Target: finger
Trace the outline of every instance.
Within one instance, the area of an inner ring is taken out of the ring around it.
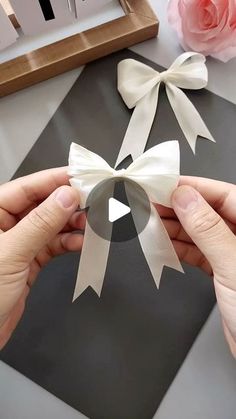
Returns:
[[[162,221],[169,235],[172,240],[177,240],[189,243],[193,243],[192,240],[187,234],[183,228],[179,221],[171,219],[163,219],[162,217]]]
[[[76,211],[71,217],[68,223],[65,227],[63,231],[68,231],[79,230],[84,231],[85,227],[86,219],[86,214],[87,213],[83,212]]]
[[[66,252],[70,251],[71,252],[80,251],[82,247],[83,243],[83,238],[84,238],[83,234],[73,233],[66,233],[68,234],[64,234],[61,239],[62,244]]]
[[[33,210],[14,227],[4,234],[5,245],[12,248],[12,253],[17,261],[31,262],[43,247],[49,244],[64,227],[79,204],[79,193],[71,187],[67,186],[64,186],[59,188],[52,194],[41,204]]]
[[[33,209],[37,207],[37,204],[35,204],[25,210],[17,216],[17,217],[0,208],[0,230],[3,231],[7,231],[9,230],[17,224],[17,222],[23,218],[30,213]],[[79,230],[83,230],[85,225],[85,221],[83,220],[82,213],[80,213],[76,211],[71,217],[67,224],[66,225],[63,229],[64,232],[67,232],[79,229]]]
[[[189,236],[185,231],[180,223],[177,219],[168,219],[162,218],[162,221],[171,239],[173,239],[190,243],[193,243],[191,238]],[[236,225],[231,223],[224,220],[228,226],[235,235],[236,232]]]
[[[174,191],[172,198],[173,207],[184,229],[207,259],[212,267],[215,277],[226,286],[235,288],[236,254],[236,238],[224,221],[212,208],[196,190],[189,186],[180,186]]]
[[[54,190],[63,185],[69,184],[68,180],[67,169],[66,167],[52,169],[46,170],[23,177],[17,179],[2,185],[0,185],[0,208],[1,208],[12,214],[18,214],[34,204],[40,202],[49,196]]]
[[[63,234],[58,234],[49,244],[46,249],[47,255],[48,253],[49,258],[44,264],[48,263],[49,260],[54,257],[57,256],[61,255],[67,252],[69,252],[80,251],[82,247],[83,241],[83,235],[78,233],[61,233]]]
[[[27,215],[35,208],[39,205],[35,204],[37,203],[33,204],[28,208],[24,211],[15,217],[4,210],[0,209],[0,227],[4,231],[6,231],[13,227],[16,223]],[[71,217],[70,219],[62,231],[67,232],[69,232],[75,230],[85,230],[86,216],[85,212],[76,211]]]
[[[30,287],[32,286],[37,276],[40,271],[53,257],[61,255],[67,252],[71,252],[80,251],[82,247],[83,241],[83,235],[76,233],[60,233],[46,246],[39,252],[34,262],[31,266],[31,268],[27,282]]]
[[[41,268],[47,264],[53,257],[61,255],[68,252],[80,251],[82,247],[83,241],[83,235],[75,233],[63,233],[57,235],[39,254],[37,257],[37,260]]]
[[[179,185],[188,185],[192,187],[199,192],[208,203],[223,217],[227,219],[233,223],[236,223],[236,214],[235,210],[236,204],[236,186],[232,184],[215,180],[197,177],[193,177],[181,176]]]
[[[199,249],[193,244],[188,243],[186,242],[182,242],[177,240],[173,240],[172,242],[176,252],[180,260],[192,266],[198,267],[208,274],[210,276],[212,276],[212,269],[209,263]]]
[[[17,221],[15,217],[11,214],[10,214],[5,210],[0,208],[0,228],[2,231],[6,231],[10,229],[15,225]]]
[[[156,204],[155,206],[160,216],[161,217],[166,218],[177,219],[176,215],[173,209],[166,207],[163,206],[159,204]]]

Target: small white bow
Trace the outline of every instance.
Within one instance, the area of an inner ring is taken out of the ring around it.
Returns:
[[[168,207],[171,207],[171,194],[177,186],[179,178],[179,145],[177,141],[169,141],[160,144],[150,149],[136,159],[127,169],[117,170],[113,169],[109,165],[103,158],[92,152],[74,143],[71,144],[69,159],[69,168],[68,173],[71,177],[70,182],[73,187],[79,190],[81,197],[81,207],[85,207],[87,198],[92,190],[102,181],[115,177],[123,177],[132,181],[141,186],[148,196],[151,203],[158,203]],[[159,286],[162,270],[164,266],[169,266],[182,272],[182,268],[167,232],[153,204],[151,204],[151,214],[147,226],[139,235],[140,244],[149,266],[157,287]],[[98,236],[90,227],[88,223],[86,223],[85,233],[78,274],[73,300],[74,300],[90,285],[100,297],[109,253],[110,242]],[[132,213],[135,225],[136,224],[135,215]]]
[[[143,153],[155,116],[157,108],[159,95],[159,90],[161,82],[165,83],[166,92],[170,103],[180,126],[193,152],[195,152],[195,148],[197,137],[200,136],[215,142],[215,141],[202,119],[200,115],[194,106],[181,89],[200,89],[206,87],[208,80],[208,72],[205,63],[205,57],[199,53],[189,52],[185,52],[176,59],[169,69],[161,73],[144,64],[133,59],[125,59],[118,64],[118,89],[125,103],[130,109],[135,107],[119,154],[116,163],[117,167],[128,155],[132,156],[133,160]]]

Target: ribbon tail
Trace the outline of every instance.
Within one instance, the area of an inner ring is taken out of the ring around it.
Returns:
[[[151,212],[148,224],[145,228],[139,235],[139,239],[141,247],[145,257],[148,264],[157,288],[159,288],[163,267],[167,266],[176,270],[180,272],[184,273],[183,269],[167,232],[156,209],[152,203],[151,205]]]
[[[73,303],[90,285],[100,298],[105,274],[109,253],[110,245],[110,241],[104,239],[100,237],[92,230],[90,226],[87,221],[85,229],[83,245],[80,260],[77,278],[73,298]]]
[[[214,142],[216,141],[214,139],[200,115],[192,103],[181,89],[170,83],[166,83],[166,90],[169,101],[174,112],[177,120],[192,150],[194,154],[196,145],[197,137],[200,136]]]
[[[157,287],[159,288],[163,267],[166,266],[177,270],[183,273],[183,269],[167,232],[153,203],[148,204],[146,199],[140,202],[142,209],[142,213],[138,212],[135,205],[137,200],[136,192],[132,186],[127,182],[125,185],[125,189],[132,213],[134,222],[137,232],[142,232],[138,235],[141,247]],[[142,219],[141,218],[150,213],[148,222],[146,226],[142,231]]]
[[[160,82],[158,85],[153,87],[151,91],[141,99],[138,102],[134,110],[132,115],[119,153],[116,161],[115,168],[127,157],[131,155],[132,159],[134,160],[140,156],[144,152],[149,135],[152,127],[156,112],[158,102]]]
[[[106,214],[104,214],[99,205],[100,201],[103,201],[107,196],[113,196],[114,186],[111,182],[103,191],[100,187],[99,196],[95,197],[95,201],[90,203],[91,205],[88,210],[87,217],[90,217],[90,210],[96,213],[97,215],[93,222],[93,227],[99,226],[102,222],[106,233],[106,239],[99,236],[91,227],[88,221],[86,223],[83,244],[80,260],[77,278],[73,298],[74,302],[90,285],[100,298],[109,254],[111,235],[112,237],[112,224],[106,218]],[[105,216],[105,220],[101,218]]]

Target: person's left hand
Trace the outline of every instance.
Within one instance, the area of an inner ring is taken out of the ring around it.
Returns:
[[[68,177],[66,173],[67,168],[57,168],[36,173],[10,182],[0,186],[0,349],[5,345],[23,314],[26,299],[33,284],[41,268],[50,261],[53,257],[69,251],[76,251],[81,249],[83,237],[81,234],[73,234],[73,231],[83,229],[84,220],[80,213],[75,212],[79,205],[79,194],[68,185]]]

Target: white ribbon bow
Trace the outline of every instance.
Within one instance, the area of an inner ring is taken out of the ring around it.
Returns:
[[[125,59],[118,64],[118,89],[125,103],[130,109],[135,107],[119,154],[115,166],[118,166],[127,156],[131,155],[133,160],[143,153],[155,116],[157,108],[159,95],[159,90],[161,82],[165,83],[166,92],[170,103],[180,126],[193,152],[195,152],[195,148],[197,137],[200,136],[215,142],[215,141],[202,119],[200,115],[194,106],[181,89],[200,89],[206,87],[208,80],[208,72],[205,63],[205,57],[199,53],[187,52],[179,56],[170,67],[169,69],[161,73],[144,64],[133,59]]]
[[[94,153],[74,143],[71,144],[69,159],[69,168],[68,173],[71,177],[70,182],[73,187],[79,190],[81,197],[81,206],[83,209],[86,205],[86,201],[91,191],[101,182],[108,179],[123,177],[136,183],[143,188],[152,203],[158,203],[171,208],[171,194],[177,186],[179,178],[179,166],[180,162],[179,151],[179,145],[177,141],[169,141],[160,144],[150,149],[140,156],[126,169],[116,171],[101,157]],[[148,223],[144,229],[139,235],[140,243],[144,254],[157,287],[159,287],[160,280],[162,272],[164,266],[169,266],[179,271],[183,272],[182,268],[171,241],[158,213],[154,205],[151,203],[151,213]],[[81,254],[78,275],[74,294],[73,301],[90,285],[100,297],[103,284],[106,267],[109,253],[110,241],[99,237],[91,228],[88,222],[86,222],[83,247]],[[134,223],[136,223],[135,214],[133,214]]]

